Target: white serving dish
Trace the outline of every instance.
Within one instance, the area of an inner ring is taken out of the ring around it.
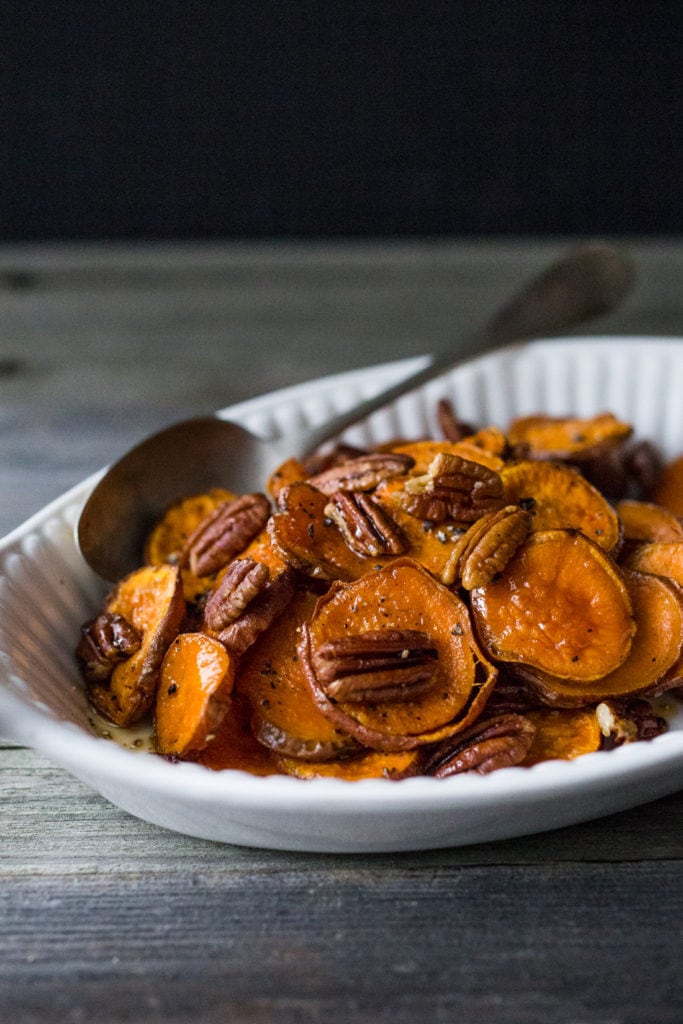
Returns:
[[[174,765],[143,751],[127,749],[95,734],[72,654],[80,624],[92,614],[104,589],[83,562],[75,544],[74,529],[83,502],[98,474],[58,499],[0,542],[0,734],[35,748],[132,815],[179,832],[234,844],[303,851],[358,852],[413,850],[467,844],[535,833],[617,812],[673,792],[683,785],[683,712],[673,716],[670,731],[656,739],[566,761],[547,762],[530,769],[510,768],[487,776],[465,775],[442,781],[426,778],[348,782],[330,779],[305,781],[284,777],[257,778],[235,771],[213,772],[192,764]],[[417,391],[348,433],[349,439],[361,443],[399,436],[417,436],[432,428],[436,398],[450,396],[462,418],[477,423],[505,423],[515,414],[538,411],[586,415],[608,409],[633,423],[639,436],[657,440],[667,457],[683,451],[683,339],[598,338],[539,342],[478,359]],[[364,369],[285,389],[223,411],[263,434],[272,434],[304,418],[314,422],[416,369],[420,359]]]

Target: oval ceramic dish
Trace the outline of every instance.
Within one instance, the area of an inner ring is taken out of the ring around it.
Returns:
[[[72,654],[81,623],[93,613],[104,587],[83,563],[73,537],[80,509],[99,473],[48,506],[0,543],[0,734],[36,748],[118,806],[143,819],[182,833],[235,844],[304,851],[357,852],[412,850],[466,844],[539,832],[612,813],[670,793],[683,786],[683,711],[673,717],[669,732],[655,739],[565,761],[546,762],[530,769],[510,768],[483,777],[472,773],[445,780],[426,778],[348,782],[330,779],[303,781],[287,777],[260,778],[233,771],[215,772],[190,764],[171,764],[146,752],[126,748],[96,734]],[[451,397],[461,417],[476,424],[506,424],[514,415],[539,411],[583,416],[607,409],[633,423],[639,436],[655,440],[669,457],[683,450],[683,408],[679,388],[683,375],[682,339],[610,338],[539,342],[478,359],[417,391],[347,433],[350,441],[363,444],[398,436],[411,437],[433,430],[436,399]],[[415,370],[422,360],[408,360],[327,378],[283,390],[223,411],[264,435],[272,435],[304,417],[315,422]]]

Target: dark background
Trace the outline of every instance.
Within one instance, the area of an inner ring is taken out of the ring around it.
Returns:
[[[681,199],[681,2],[388,2],[310,2],[259,0],[238,3],[118,2],[4,2],[0,175],[0,240],[410,236],[538,234],[677,234],[683,230]]]

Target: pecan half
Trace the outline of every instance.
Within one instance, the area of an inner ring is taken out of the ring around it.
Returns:
[[[245,608],[238,618],[228,624],[217,633],[217,639],[232,653],[238,656],[243,654],[255,641],[260,634],[270,627],[275,620],[285,609],[295,594],[295,573],[287,569],[275,578],[268,581]]]
[[[501,572],[530,532],[532,521],[531,513],[515,504],[487,514],[470,526],[458,543],[441,574],[441,581],[449,586],[457,582],[467,591],[488,584],[497,573]]]
[[[642,698],[618,699],[601,701],[596,708],[597,721],[605,741],[604,746],[609,747],[618,746],[628,742],[651,739],[667,730],[668,726],[665,719],[657,715],[648,701]]]
[[[85,678],[90,682],[102,682],[109,678],[116,664],[128,658],[140,648],[142,641],[142,636],[136,628],[119,614],[102,612],[82,627],[81,638],[76,650],[76,657]]]
[[[524,760],[535,734],[535,727],[525,716],[516,714],[504,714],[475,724],[472,728],[452,738],[435,748],[426,763],[424,773],[439,779],[470,771],[486,774],[501,768],[517,765]]]
[[[401,530],[387,511],[368,494],[337,491],[332,496],[324,511],[326,517],[338,527],[352,551],[363,557],[376,557],[383,554],[402,554],[408,549],[408,544]]]
[[[254,493],[242,496],[234,501],[222,503],[202,521],[186,542],[181,558],[182,564],[188,564],[194,575],[207,576],[223,567],[236,555],[240,553],[265,525],[270,513],[270,505],[264,494]]]
[[[330,495],[340,490],[357,492],[373,490],[382,481],[408,472],[414,464],[414,459],[410,456],[398,453],[371,453],[333,466],[310,478],[308,482],[324,493]]]
[[[498,473],[480,463],[441,451],[432,461],[427,474],[411,478],[407,481],[404,489],[395,496],[402,510],[418,518],[441,523],[448,518],[461,523],[474,522],[486,513],[499,509],[503,503],[503,482]]]
[[[427,633],[419,631],[387,628],[350,635],[325,642],[312,651],[311,661],[317,680],[327,696],[335,700],[376,703],[386,701],[412,699],[428,691],[434,685],[438,653]]]
[[[220,583],[207,600],[204,611],[204,621],[210,630],[219,631],[238,618],[244,611],[247,606],[265,586],[270,576],[269,566],[249,558],[245,559],[235,559],[228,567]]]
[[[474,427],[459,418],[456,413],[452,402],[446,398],[442,398],[437,402],[436,413],[437,420],[441,433],[446,440],[456,442],[461,440],[465,437],[474,433]]]

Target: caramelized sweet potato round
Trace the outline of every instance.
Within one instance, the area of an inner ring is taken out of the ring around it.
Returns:
[[[133,572],[120,582],[105,602],[104,608],[110,615],[119,615],[133,626],[143,638],[140,647],[133,655],[115,666],[108,681],[90,686],[87,694],[94,707],[117,725],[126,727],[139,720],[152,705],[156,694],[162,662],[168,647],[179,631],[185,610],[179,567],[166,565],[147,566]]]
[[[528,457],[540,459],[565,459],[578,460],[584,457],[594,457],[596,450],[625,441],[632,433],[631,425],[619,420],[611,413],[606,412],[591,418],[559,417],[541,414],[518,417],[508,426],[508,439],[512,447],[522,452]]]
[[[668,509],[655,503],[629,499],[618,502],[614,508],[621,521],[624,544],[630,548],[637,544],[658,541],[683,541],[683,523],[680,518]]]
[[[439,454],[451,455],[477,462],[494,471],[499,471],[503,464],[502,452],[505,448],[505,438],[497,428],[492,427],[459,441],[445,441],[424,440],[403,443],[392,446],[391,450],[395,453],[411,457],[415,463],[410,475],[418,476],[426,473],[430,465]]]
[[[313,763],[290,757],[280,757],[277,762],[284,773],[302,779],[330,777],[351,781],[374,778],[386,778],[396,780],[411,777],[420,773],[422,761],[421,752],[416,749],[407,751],[388,753],[373,751],[365,751],[357,756],[320,763]]]
[[[590,681],[604,676],[624,662],[630,650],[635,627],[631,603],[626,585],[618,568],[598,546],[577,531],[549,530],[532,534],[519,548],[498,578],[471,592],[471,604],[478,636],[491,658],[531,666],[563,679]]]
[[[202,633],[183,633],[171,643],[162,663],[160,685],[157,695],[155,713],[155,730],[158,753],[184,756],[203,749],[214,736],[228,710],[235,676],[235,660],[218,641]]]
[[[313,699],[325,717],[366,746],[379,751],[396,752],[435,742],[464,728],[480,713],[497,674],[481,653],[472,634],[468,612],[463,602],[411,559],[402,558],[349,584],[337,583],[319,600],[308,626],[304,626],[299,651]],[[331,682],[339,682],[351,674],[353,685],[341,686],[342,697],[331,697]],[[426,638],[411,654],[415,637]],[[323,668],[331,667],[332,678],[323,676]]]
[[[251,711],[251,725],[255,738],[265,746],[279,754],[292,756],[305,761],[326,761],[358,749],[357,743],[322,714],[312,699],[297,652],[300,627],[313,611],[317,599],[310,593],[302,592],[297,595],[282,616],[264,633],[259,637],[243,657],[238,674],[236,688],[248,701]]]
[[[626,556],[624,563],[627,567],[637,571],[664,576],[673,580],[683,587],[683,541],[654,541],[637,546]]]
[[[517,504],[531,512],[532,529],[538,531],[553,529],[578,529],[606,551],[613,551],[620,541],[620,521],[612,506],[578,471],[559,463],[529,460],[521,460],[507,465],[501,470],[506,504]]]
[[[555,709],[528,711],[525,715],[535,727],[534,736],[522,766],[529,767],[540,762],[555,759],[569,760],[586,753],[591,753],[600,749],[602,737],[595,711],[591,709],[562,710]]]
[[[621,665],[601,678],[590,681],[574,679],[560,679],[535,669],[522,669],[523,678],[534,687],[546,703],[562,707],[575,707],[611,698],[621,697],[648,692],[656,688],[679,664],[683,647],[683,590],[671,580],[649,574],[624,570],[623,574],[634,612],[636,630],[628,656]]]

